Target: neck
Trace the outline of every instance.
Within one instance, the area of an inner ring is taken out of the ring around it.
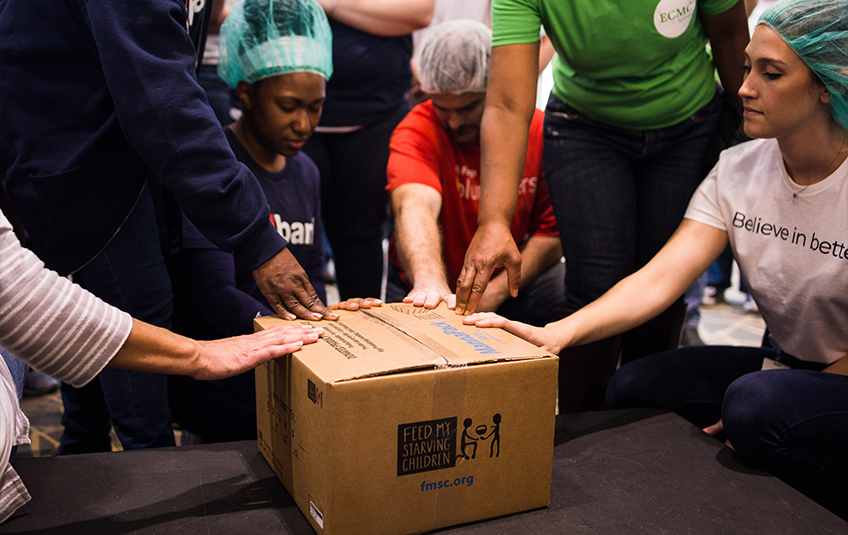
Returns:
[[[828,127],[821,131],[812,134],[797,135],[784,139],[778,139],[778,143],[788,174],[797,185],[808,186],[822,181],[836,170],[845,160],[848,155],[848,132],[840,127],[832,128]]]
[[[279,173],[285,168],[286,162],[286,158],[280,154],[263,146],[252,133],[250,128],[246,124],[242,117],[233,124],[229,126],[230,129],[245,148],[251,157],[259,166],[268,171],[274,173]]]

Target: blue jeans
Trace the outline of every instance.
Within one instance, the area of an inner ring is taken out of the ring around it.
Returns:
[[[0,348],[0,356],[5,362],[9,370],[15,385],[18,401],[20,403],[22,398],[24,386],[29,366],[25,363],[17,358],[5,349]]]
[[[567,307],[576,310],[595,300],[620,280],[640,268],[658,252],[681,222],[690,199],[704,177],[702,160],[709,141],[717,125],[721,109],[721,100],[719,96],[693,116],[679,124],[658,130],[634,131],[610,126],[588,118],[552,94],[548,103],[545,119],[544,162],[545,178],[560,234],[567,265],[566,282]]]
[[[727,437],[740,456],[777,476],[848,521],[848,377],[801,369],[760,371],[764,356],[775,356],[775,350],[768,348],[701,346],[678,349],[647,357],[623,366],[613,375],[607,390],[606,403],[609,408],[654,407],[672,410],[702,428],[722,419]]]
[[[111,451],[111,442],[109,437],[110,421],[125,450],[175,445],[167,396],[167,377],[163,375],[106,368],[88,384],[79,389],[62,382],[61,391],[64,407],[62,422],[65,428],[60,441],[59,454],[67,454]],[[166,328],[170,326],[172,303],[171,286],[162,256],[153,205],[149,191],[146,186],[140,199],[124,224],[106,248],[91,262],[73,275],[74,281],[108,303],[129,313],[135,318]]]
[[[4,349],[0,347],[0,357],[4,360],[13,380],[17,395],[19,405],[22,398],[24,386],[29,366]],[[16,457],[17,446],[13,446],[11,450],[9,462],[14,465]]]

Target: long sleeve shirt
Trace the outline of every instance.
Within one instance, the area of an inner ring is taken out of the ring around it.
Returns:
[[[132,329],[132,318],[126,313],[109,305],[55,272],[47,270],[37,256],[20,245],[7,218],[0,211],[0,346],[40,371],[76,386],[82,386],[94,378],[114,356],[126,341]],[[0,522],[4,521],[31,497],[8,460],[11,448],[15,445],[29,442],[28,436],[29,422],[20,410],[11,376],[5,362],[0,359]]]
[[[0,8],[0,177],[10,201],[30,234],[32,248],[47,266],[63,275],[75,272],[100,252],[120,228],[138,198],[146,179],[156,180],[173,193],[181,209],[214,244],[237,255],[247,265],[255,269],[286,246],[286,242],[269,223],[269,209],[262,191],[248,169],[236,161],[193,70],[197,55],[186,27],[188,19],[184,0],[146,0],[138,3],[108,0],[2,0]]]

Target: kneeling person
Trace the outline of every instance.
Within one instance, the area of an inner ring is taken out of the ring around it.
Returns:
[[[300,151],[317,126],[325,96],[325,83],[332,73],[331,31],[326,17],[318,4],[310,0],[245,0],[234,7],[221,29],[219,76],[236,89],[242,109],[241,117],[224,131],[237,159],[251,170],[263,189],[271,211],[271,223],[288,243],[288,248],[306,272],[315,291],[322,301],[327,301],[322,272],[323,258],[319,172],[311,159]],[[184,217],[182,223],[182,255],[194,307],[214,337],[252,333],[254,317],[275,314],[254,282],[249,267],[240,265],[235,257],[212,244]],[[175,420],[206,442],[254,438],[255,434],[255,398],[252,372],[217,384],[204,384],[181,378],[172,378],[170,398]]]
[[[414,108],[396,129],[392,137],[387,172],[391,206],[395,220],[395,231],[390,250],[393,267],[387,291],[387,300],[409,302],[432,309],[444,300],[453,308],[455,285],[463,263],[465,252],[476,230],[480,189],[480,128],[485,98],[492,32],[484,25],[470,20],[454,20],[432,27],[423,43],[419,71],[421,86],[431,99]],[[512,319],[521,318],[527,323],[542,325],[554,319],[555,309],[562,306],[564,291],[564,267],[560,242],[542,173],[543,112],[536,110],[531,126],[526,160],[522,175],[517,208],[510,228],[522,255],[520,294],[511,299],[505,271],[495,275],[476,309],[499,312]]]

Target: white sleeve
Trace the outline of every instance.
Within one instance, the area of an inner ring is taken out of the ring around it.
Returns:
[[[686,212],[684,218],[696,221],[726,231],[727,227],[720,210],[718,200],[718,174],[719,164],[717,163],[700,185],[691,199]]]

